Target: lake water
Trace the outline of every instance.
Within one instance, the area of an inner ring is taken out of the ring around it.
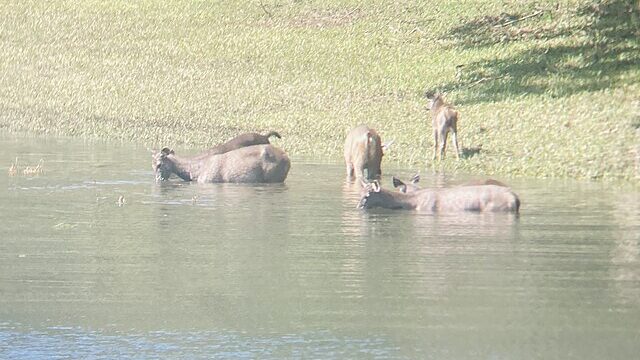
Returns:
[[[355,208],[359,196],[344,181],[343,164],[316,164],[293,160],[292,169],[285,185],[197,185],[174,180],[164,184],[154,184],[149,152],[142,146],[27,136],[0,135],[0,220],[0,359],[163,358],[216,359],[346,358],[417,359],[634,359],[640,352],[640,194],[635,190],[587,182],[507,179],[522,199],[521,216],[500,214],[422,215],[405,211],[378,210],[366,212]],[[434,175],[422,169],[422,186],[448,186],[468,179]],[[391,173],[407,180],[413,171],[382,166],[387,187]],[[44,174],[23,176],[22,167],[35,165],[43,158]],[[9,177],[7,169],[17,155],[19,175]]]

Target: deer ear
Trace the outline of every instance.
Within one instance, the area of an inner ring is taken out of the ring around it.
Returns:
[[[381,189],[380,184],[378,180],[374,180],[371,184],[372,186],[372,190],[375,192],[380,192]]]
[[[174,151],[170,149],[165,147],[160,152],[160,158],[165,158],[170,155],[175,153],[174,152]]]
[[[393,186],[397,188],[403,185],[405,185],[402,181],[394,176],[392,178]]]
[[[406,184],[399,179],[394,176],[393,178],[392,176],[393,185],[396,189],[397,187],[399,191],[403,193],[406,193],[407,188]]]
[[[417,174],[415,175],[411,178],[411,182],[414,184],[419,182],[420,180],[420,176],[421,175]]]
[[[367,132],[367,136],[366,134],[369,143],[373,144],[375,147],[376,141],[376,139],[371,132]]]

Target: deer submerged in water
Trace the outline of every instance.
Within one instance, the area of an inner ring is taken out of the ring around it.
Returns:
[[[378,180],[364,185],[358,207],[364,209],[379,207],[381,208],[413,210],[432,213],[441,212],[460,212],[464,211],[477,212],[504,212],[519,213],[520,201],[516,194],[506,187],[495,185],[477,185],[459,186],[451,188],[425,189],[419,189],[405,193],[386,190],[381,188]]]
[[[252,133],[244,133],[233,138],[224,143],[215,146],[205,151],[195,157],[205,157],[209,155],[214,155],[221,154],[244,147],[255,145],[270,144],[270,138],[275,137],[281,140],[281,137],[279,133],[275,131],[271,131],[266,134]]]
[[[403,193],[407,193],[417,191],[422,189],[417,184],[420,180],[420,175],[416,174],[411,178],[409,183],[406,183],[394,176],[392,178],[393,186]],[[494,179],[486,179],[482,180],[478,179],[467,181],[459,186],[467,186],[490,185],[494,185],[504,187],[510,187],[504,183]]]
[[[200,183],[218,183],[222,182],[241,183],[275,183],[284,182],[290,168],[290,160],[284,151],[271,145],[254,145],[234,150],[221,154],[189,158],[177,156],[173,150],[165,148],[153,156],[153,165],[156,181],[168,180],[173,173],[185,181],[196,181]]]
[[[173,150],[165,148],[153,154],[152,166],[156,181],[168,180],[173,174],[186,181],[196,181],[200,183],[215,182],[256,183],[283,182],[286,178],[292,163],[285,152],[271,145],[269,138],[274,136],[280,139],[280,134],[274,131],[270,131],[266,134],[250,133],[241,134],[226,142],[209,149],[198,155],[190,157],[177,156]]]
[[[248,133],[242,134],[224,143],[207,150],[198,155],[190,157],[177,156],[174,151],[166,147],[152,155],[152,166],[156,181],[168,180],[173,173],[185,181],[212,182],[265,183],[272,182],[282,182],[286,179],[290,166],[290,161],[285,152],[271,145],[269,139],[273,136],[280,138],[278,132],[272,131],[264,135],[256,133]]]

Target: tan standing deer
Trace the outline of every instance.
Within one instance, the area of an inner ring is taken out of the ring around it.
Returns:
[[[365,178],[364,174],[365,168],[367,171],[367,179],[378,179],[381,175],[381,163],[384,152],[391,144],[394,141],[384,144],[381,143],[381,139],[375,130],[365,125],[361,125],[351,130],[348,134],[345,141],[344,157],[345,159],[347,176],[350,180],[354,177],[361,179]]]
[[[445,102],[442,94],[427,93],[427,98],[429,101],[427,106],[430,112],[432,119],[432,123],[434,142],[434,147],[432,160],[442,160],[445,156],[447,137],[450,131],[455,148],[457,159],[460,159],[460,151],[457,136],[457,128],[459,117],[459,113],[450,105]]]

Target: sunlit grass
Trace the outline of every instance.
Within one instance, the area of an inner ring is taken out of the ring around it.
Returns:
[[[408,167],[485,174],[634,179],[637,174],[634,150],[640,141],[634,127],[640,116],[638,105],[640,52],[637,7],[630,1],[476,1],[383,2],[327,1],[265,1],[260,2],[128,1],[39,2],[3,1],[0,6],[4,19],[0,23],[2,54],[0,58],[0,127],[13,131],[25,131],[142,142],[150,146],[208,147],[244,131],[278,130],[284,138],[276,142],[294,157],[340,162],[344,138],[349,129],[364,122],[378,129],[384,140],[395,139],[395,144],[384,160]],[[431,126],[423,95],[426,90],[444,90],[460,114],[460,137],[462,148],[482,150],[458,162],[451,155],[440,165],[431,164]]]

